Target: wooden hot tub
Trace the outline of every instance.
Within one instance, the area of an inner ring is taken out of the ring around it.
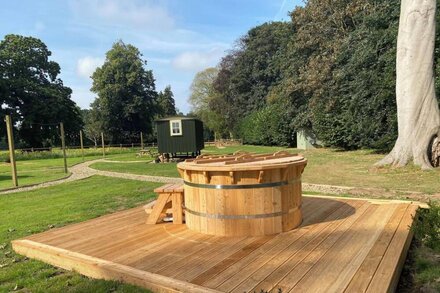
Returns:
[[[185,214],[186,224],[189,229],[202,233],[227,236],[239,236],[268,235],[288,231],[298,226],[302,222],[301,205],[301,175],[307,163],[304,157],[284,152],[279,152],[274,154],[237,154],[225,156],[201,156],[192,160],[187,160],[177,165],[179,172],[184,180],[185,203]]]

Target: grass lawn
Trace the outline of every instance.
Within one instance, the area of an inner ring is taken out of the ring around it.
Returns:
[[[63,158],[38,158],[38,155],[43,156],[50,154],[40,154],[29,154],[30,157],[18,156],[17,161],[18,184],[21,186],[40,183],[62,178],[68,175],[64,173]],[[119,160],[123,161],[134,160],[144,160],[146,161],[152,158],[136,158],[137,149],[123,149],[115,148],[107,151],[108,153],[105,158],[109,160]],[[3,189],[12,188],[11,167],[9,163],[2,162],[0,165],[0,190]],[[68,150],[67,155],[67,164],[70,166],[83,162],[81,154],[78,150]],[[90,149],[85,151],[84,161],[97,159],[101,159],[102,155],[99,150]],[[53,156],[58,156],[56,152]]]
[[[304,151],[299,151],[295,149],[285,149],[278,147],[240,146],[221,148],[209,147],[202,151],[206,154],[232,153],[238,150],[261,153],[264,152],[274,152],[280,150],[287,150],[293,152],[299,152],[305,155],[308,160],[308,164],[304,172],[303,181],[308,183],[349,186],[360,188],[379,188],[389,190],[396,190],[401,191],[403,196],[408,191],[422,192],[428,194],[440,193],[440,169],[429,171],[421,171],[418,167],[410,166],[403,168],[374,168],[373,165],[385,155],[381,154],[376,154],[369,150],[347,151],[340,151],[332,149],[320,149]],[[147,175],[153,175],[173,177],[177,177],[178,175],[175,164],[148,164],[144,162],[136,163],[112,163],[98,162],[90,167],[100,170]]]
[[[57,179],[67,176],[64,172],[63,162],[63,158],[57,158],[53,159],[39,159],[31,160],[17,161],[17,169],[19,186],[34,184]],[[11,167],[9,163],[0,163],[0,189],[4,189],[13,187],[11,177]],[[82,162],[82,158],[78,157],[73,158],[68,158],[67,162],[69,166]],[[87,159],[92,159],[95,157],[87,157]]]
[[[0,228],[0,292],[9,292],[15,289],[24,292],[130,292],[147,292],[139,288],[114,282],[93,280],[82,276],[76,273],[64,271],[38,261],[27,259],[14,253],[11,248],[10,241],[28,235],[71,223],[83,221],[118,210],[134,207],[154,197],[153,189],[161,183],[150,183],[96,176],[90,178],[74,182],[28,192],[17,193],[0,196],[0,209],[1,213]]]
[[[413,283],[414,291],[422,292],[423,288],[425,292],[440,292],[440,250],[435,250],[425,246],[426,245],[421,244],[418,238],[412,246],[409,256],[412,260],[414,262],[411,266],[410,270],[412,271]]]
[[[153,189],[161,184],[95,176],[90,178],[32,191],[12,194],[0,195],[0,292],[7,292],[17,290],[24,292],[147,292],[140,288],[115,282],[89,279],[76,273],[65,271],[40,262],[17,255],[11,249],[10,241],[25,236],[68,224],[87,220],[111,212],[136,206],[153,197]],[[351,180],[349,176],[365,177],[363,184],[374,182],[374,178],[380,182],[391,184],[402,174],[426,175],[417,186],[428,186],[432,176],[439,176],[438,171],[422,172],[412,167],[396,170],[387,168],[378,170],[371,169],[371,164],[382,156],[365,151],[347,152],[339,152],[332,150],[316,150],[304,152],[309,159],[309,172],[304,175],[309,180],[313,179],[328,183],[324,180]],[[433,250],[422,244],[413,245],[403,278],[403,288],[415,291],[425,286],[429,288],[440,288],[439,249]],[[133,163],[100,163],[94,165],[114,171],[165,176],[177,176],[175,164],[159,164]],[[430,217],[425,216],[425,223],[430,223],[434,234],[439,220],[438,210],[433,210]],[[22,161],[28,163],[37,162],[37,166],[50,167],[59,163],[58,159]],[[130,160],[134,154],[114,154],[109,156],[113,160],[121,161]],[[277,149],[244,146],[239,149],[261,152],[273,151]],[[416,235],[416,242],[420,243],[427,237]],[[82,158],[72,158],[68,163],[80,162]],[[440,183],[431,181],[433,191]],[[319,172],[326,178],[321,178],[313,172]],[[222,152],[231,152],[233,148],[226,148]],[[412,280],[405,284],[407,275]],[[343,163],[338,168],[336,162]],[[336,166],[337,170],[331,169],[332,165]],[[134,160],[140,160],[134,156]],[[395,181],[396,186],[400,183]]]
[[[142,157],[137,156],[138,150],[135,150],[132,152],[120,154],[112,154],[108,156],[105,157],[106,160],[115,161],[142,161],[149,162],[153,160],[154,159],[148,156],[140,156]]]
[[[118,163],[98,162],[91,165],[92,168],[99,170],[145,175],[172,177],[179,177],[175,163],[159,164],[150,164],[152,158],[146,157],[131,159],[129,155],[125,155],[122,159],[117,159],[113,158],[109,160],[131,161],[143,160],[146,162]],[[204,154],[229,154],[239,150],[258,153],[273,152],[280,150],[285,150],[285,148],[279,147],[251,146],[233,146],[220,149],[215,147],[207,147],[201,152]]]
[[[414,239],[411,245],[408,257],[407,257],[400,281],[400,288],[397,288],[397,292],[440,292],[440,207],[440,203],[431,203],[431,209],[420,210],[417,216],[413,228],[414,232]]]
[[[319,149],[302,152],[309,161],[304,173],[304,182],[311,183],[348,186],[358,187],[379,188],[390,190],[411,191],[422,192],[428,194],[440,193],[440,169],[436,169],[431,171],[423,171],[419,168],[414,166],[409,166],[402,168],[394,168],[390,167],[376,168],[372,165],[383,158],[384,154],[377,154],[369,150],[347,151],[341,151],[330,149]]]
[[[146,162],[124,163],[114,163],[102,162],[98,162],[91,165],[92,168],[99,170],[127,173],[145,175],[159,176],[172,177],[179,177],[179,175],[175,163],[159,164],[155,164]]]

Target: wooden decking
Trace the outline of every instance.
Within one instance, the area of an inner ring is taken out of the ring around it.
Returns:
[[[114,279],[143,286],[157,292],[260,292],[260,288],[276,293],[280,287],[283,292],[383,292],[394,290],[412,237],[409,227],[418,206],[410,203],[374,202],[364,200],[305,197],[303,205],[304,220],[300,228],[276,236],[254,237],[224,237],[200,234],[190,231],[183,225],[163,224],[145,225],[147,216],[141,207],[115,213],[85,222],[67,226],[13,241],[13,247],[18,253],[95,278]]]

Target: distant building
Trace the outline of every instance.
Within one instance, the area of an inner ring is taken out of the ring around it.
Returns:
[[[158,152],[169,154],[174,157],[177,156],[194,156],[200,154],[200,152],[204,147],[204,138],[203,123],[199,120],[195,118],[183,117],[170,117],[156,120]]]
[[[322,146],[322,144],[316,137],[312,131],[306,130],[302,130],[297,132],[297,148],[305,150],[309,149],[313,149]]]

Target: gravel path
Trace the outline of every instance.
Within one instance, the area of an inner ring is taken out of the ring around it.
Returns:
[[[103,159],[99,159],[97,160],[93,160],[78,164],[75,165],[69,168],[71,175],[66,178],[56,180],[33,185],[27,186],[1,191],[0,194],[4,194],[15,193],[25,191],[29,191],[51,186],[62,184],[62,183],[75,181],[87,178],[96,175],[126,179],[152,182],[171,183],[178,183],[183,181],[179,178],[166,177],[156,176],[140,175],[124,173],[105,171],[98,170],[90,168],[90,164],[91,165],[97,162],[108,162]]]
[[[98,170],[90,168],[91,165],[97,162],[117,162],[115,161],[108,161],[104,159],[97,159],[75,165],[69,168],[71,175],[66,178],[18,188],[1,191],[0,194],[6,194],[34,190],[46,187],[83,179],[96,175],[141,181],[167,183],[179,183],[183,180],[179,178],[157,176],[141,175]],[[304,183],[303,181],[302,188],[306,194],[308,192],[323,194],[342,195],[348,195],[358,197],[379,198],[398,199],[396,198],[405,199],[426,202],[430,199],[435,200],[440,200],[440,194],[428,195],[416,192],[401,192],[393,191],[376,188],[359,188],[343,186],[339,186]],[[133,161],[122,161],[126,163]]]

